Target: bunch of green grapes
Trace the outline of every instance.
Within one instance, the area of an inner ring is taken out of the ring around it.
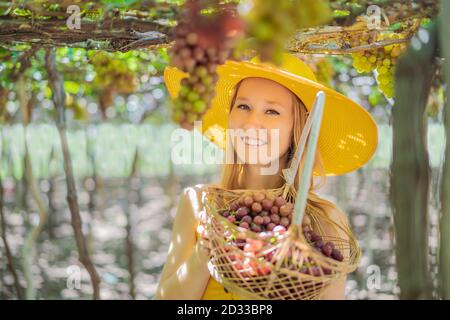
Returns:
[[[377,50],[365,50],[367,51],[357,52],[352,54],[353,60],[353,65],[355,68],[359,73],[366,72],[370,72],[376,69],[377,67],[377,62],[379,59],[378,55],[383,53],[381,51]]]
[[[390,45],[383,48],[384,52],[384,60],[380,61],[377,67],[377,80],[379,85],[379,89],[384,93],[387,98],[393,98],[394,94],[395,82],[395,71],[397,61],[399,56],[405,49],[406,45],[402,44],[393,44],[395,45]]]
[[[74,119],[82,121],[88,120],[89,116],[86,109],[81,106],[76,98],[74,98],[69,92],[66,96],[66,107],[67,109],[71,109],[73,111]]]
[[[270,61],[280,66],[285,45],[288,40],[298,29],[322,24],[331,20],[332,16],[328,1],[324,0],[296,0],[290,1],[268,0],[254,0],[252,8],[246,16],[247,30],[247,34],[251,39],[250,45],[254,47],[259,54],[262,61]],[[245,49],[245,45],[240,44],[241,47]]]
[[[335,70],[332,63],[329,59],[325,58],[321,58],[316,64],[316,69],[315,74],[318,81],[322,84],[326,86],[331,86],[331,82],[335,74]]]
[[[188,130],[192,129],[194,121],[200,120],[207,110],[208,104],[212,99],[214,95],[214,88],[218,78],[216,73],[217,65],[225,62],[228,52],[223,49],[219,53],[215,47],[203,48],[198,46],[199,36],[198,32],[191,29],[191,25],[185,22],[180,22],[175,29],[175,44],[170,50],[171,60],[171,64],[184,72],[188,73],[188,77],[181,80],[181,85],[178,96],[173,102],[171,106],[171,113],[172,121],[179,124],[184,128]]]
[[[197,0],[186,3],[187,9],[174,30],[175,44],[169,50],[171,60],[170,64],[187,73],[189,77],[182,79],[178,97],[173,102],[171,106],[171,119],[187,130],[192,130],[194,122],[201,119],[206,112],[215,93],[215,86],[218,80],[217,66],[225,63],[231,54],[235,38],[240,32],[241,26],[238,18],[230,11],[223,10],[208,16],[200,14],[201,8]]]
[[[387,46],[360,52],[352,53],[353,61],[353,65],[359,73],[366,72],[377,71],[377,79],[380,91],[388,98],[392,98],[394,95],[394,82],[395,68],[398,57],[402,53],[406,46],[405,44],[393,44]],[[389,38],[399,38],[402,36],[395,34],[386,36]],[[362,44],[366,44],[365,40],[362,38]],[[382,37],[386,37],[383,34]]]
[[[136,90],[137,80],[136,74],[128,66],[127,62],[112,55],[112,54],[105,52],[98,52],[93,55],[91,59],[92,64],[96,73],[94,80],[94,86],[98,88],[99,92],[99,104],[102,112],[104,115],[107,108],[112,105],[114,95],[118,93],[127,94],[131,94]]]
[[[93,83],[98,87],[112,87],[114,92],[123,93],[132,93],[135,91],[137,82],[136,74],[128,66],[127,62],[112,55],[112,54],[104,52],[97,52],[91,59],[96,75]]]

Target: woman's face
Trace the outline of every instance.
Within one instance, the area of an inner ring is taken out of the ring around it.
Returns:
[[[235,136],[232,140],[233,147],[241,161],[249,163],[267,164],[282,157],[288,151],[291,141],[291,135],[293,127],[293,103],[291,93],[288,89],[274,81],[268,79],[252,77],[244,79],[239,87],[234,104],[229,115],[229,128]],[[255,155],[259,155],[255,163]],[[262,160],[261,154],[264,155]]]

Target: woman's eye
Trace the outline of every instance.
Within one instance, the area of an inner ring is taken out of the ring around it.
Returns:
[[[269,114],[279,115],[279,112],[273,109],[270,109],[265,112]]]
[[[248,105],[244,104],[241,104],[237,106],[239,109],[247,110],[250,109]]]

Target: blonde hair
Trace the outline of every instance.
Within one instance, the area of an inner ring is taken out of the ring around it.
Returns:
[[[317,195],[314,191],[319,189],[326,185],[326,177],[319,148],[316,148],[316,151],[314,163],[314,169],[319,170],[318,175],[320,179],[319,183],[315,186],[313,177],[311,177],[310,190],[308,191],[307,202],[316,209],[323,213],[327,217],[331,218],[329,212],[334,209],[343,213],[335,204]],[[292,155],[295,154],[301,135],[303,129],[307,120],[308,112],[304,104],[298,96],[288,89],[292,96],[293,102],[293,118],[294,122],[291,142],[289,150]],[[226,162],[222,167],[221,186],[228,189],[243,189],[243,186],[239,185],[239,176],[244,173],[245,168],[244,164],[237,163],[234,161],[231,163]],[[303,167],[305,151],[303,154],[294,182],[294,187],[297,191],[300,182],[301,170]],[[230,107],[230,112],[234,104],[238,90],[244,78],[235,85]],[[292,156],[287,163],[287,167],[291,166]],[[232,147],[229,143],[226,148],[230,148]],[[237,158],[234,150],[234,158]]]

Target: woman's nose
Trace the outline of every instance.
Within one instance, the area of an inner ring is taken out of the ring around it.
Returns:
[[[244,125],[244,129],[260,129],[264,128],[264,124],[262,120],[260,115],[254,110],[252,110],[249,114],[246,120]]]

